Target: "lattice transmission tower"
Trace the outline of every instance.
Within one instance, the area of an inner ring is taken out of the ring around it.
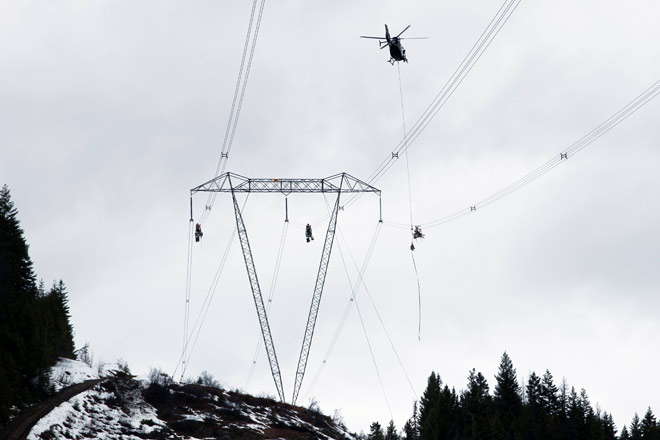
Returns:
[[[345,173],[337,174],[326,178],[314,179],[305,178],[299,179],[281,178],[249,178],[228,172],[192,189],[191,190],[191,220],[192,218],[192,196],[198,192],[223,192],[232,194],[237,229],[265,347],[274,381],[281,401],[285,401],[280,369],[265,308],[247,232],[235,193],[280,193],[286,196],[292,193],[337,193],[327,230],[304,335],[297,368],[292,399],[292,404],[296,403],[304,377],[327,271],[335,234],[341,194],[370,192],[380,195],[381,191]],[[382,209],[380,217],[382,222]]]

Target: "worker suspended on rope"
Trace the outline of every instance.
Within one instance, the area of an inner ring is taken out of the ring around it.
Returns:
[[[311,238],[311,240],[314,240],[314,238],[312,234],[312,229],[310,224],[307,224],[305,230],[306,241],[309,243]]]
[[[201,225],[198,223],[197,222],[195,229],[195,241],[198,242],[199,242],[203,235],[202,228],[201,230]]]
[[[416,225],[414,228],[413,233],[413,239],[424,238],[425,236],[422,232],[421,226],[420,225]]]
[[[424,238],[425,236],[422,232],[421,225],[417,225],[413,227],[415,228],[410,228],[413,230],[412,234],[413,240],[411,241],[410,250],[413,251],[415,250],[414,241],[418,239]]]

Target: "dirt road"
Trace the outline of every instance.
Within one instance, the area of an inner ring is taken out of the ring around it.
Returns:
[[[0,435],[0,439],[5,440],[25,440],[29,434],[33,426],[43,417],[60,404],[108,379],[105,378],[101,379],[94,379],[62,389],[61,391],[50,399],[40,403],[29,409],[22,415],[12,422]]]

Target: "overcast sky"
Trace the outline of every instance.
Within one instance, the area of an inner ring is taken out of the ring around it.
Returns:
[[[353,307],[332,351],[327,355],[351,292],[341,255],[355,284],[354,260],[361,265],[378,222],[378,196],[366,195],[342,211],[300,403],[316,399],[327,414],[340,409],[350,430],[367,430],[372,420],[389,421],[388,401],[396,426],[404,425],[432,370],[457,391],[465,386],[470,368],[483,372],[492,388],[502,352],[508,351],[521,378],[550,369],[556,381],[586,389],[593,405],[612,413],[619,428],[650,406],[659,414],[660,308],[660,172],[660,100],[654,100],[579,154],[511,196],[460,220],[427,230],[415,253],[422,298],[421,342],[417,340],[418,314],[417,282],[409,249],[410,233],[387,223],[410,223],[407,168],[402,158],[375,185],[382,190],[384,224],[364,279],[376,309],[363,289],[356,296],[366,331]],[[156,366],[173,373],[182,351],[190,188],[213,178],[228,120],[252,2],[170,1],[62,1],[0,2],[0,182],[10,186],[37,273],[48,284],[60,277],[67,284],[77,347],[90,342],[96,361],[123,358],[137,374]],[[500,1],[290,1],[266,2],[255,55],[227,170],[251,177],[324,177],[343,171],[365,180],[396,147],[403,133],[398,73],[375,41],[357,38],[412,26],[404,35],[430,38],[404,41],[410,63],[400,65],[406,123],[409,128],[432,101],[501,5]],[[524,1],[443,109],[410,148],[408,156],[413,222],[421,225],[474,204],[559,154],[660,78],[660,3],[655,0]],[[227,387],[277,395],[262,351],[251,382],[247,380],[260,333],[240,247],[234,242],[185,375],[194,377],[206,369]],[[269,319],[289,400],[326,225],[314,223],[316,241],[305,244],[301,225],[323,217],[328,212],[322,195],[289,196],[290,224]],[[230,196],[219,195],[204,226],[204,242],[194,245],[190,317],[195,321],[233,231],[234,218]],[[251,195],[244,215],[264,296],[269,293],[284,219],[283,195]],[[195,218],[201,216],[207,198],[195,196]],[[369,339],[382,380],[381,387],[365,336]],[[391,339],[391,346],[374,310],[379,312]]]

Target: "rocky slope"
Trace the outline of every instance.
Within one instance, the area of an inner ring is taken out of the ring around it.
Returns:
[[[234,439],[356,439],[344,427],[317,411],[286,404],[267,398],[261,398],[210,386],[170,383],[163,384],[151,383],[121,372],[116,371],[107,378],[89,389],[78,394],[55,407],[33,426],[27,438],[31,440],[44,439],[74,439],[97,438],[130,440],[137,439],[203,439],[207,438]]]

